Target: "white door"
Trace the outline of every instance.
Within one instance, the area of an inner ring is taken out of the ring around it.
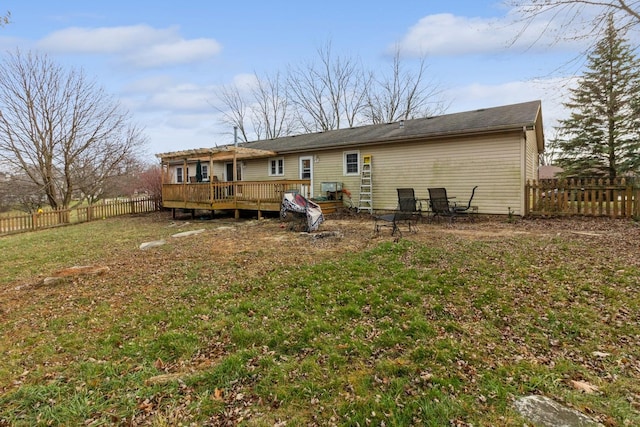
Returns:
[[[309,156],[300,157],[299,161],[300,163],[299,167],[300,175],[300,179],[309,179],[311,184],[310,184],[309,188],[303,187],[302,192],[303,196],[309,198],[313,198],[313,157]]]

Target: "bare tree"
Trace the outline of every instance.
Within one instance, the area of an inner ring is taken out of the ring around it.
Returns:
[[[18,51],[6,58],[0,65],[0,158],[22,171],[37,187],[42,188],[50,206],[55,209],[68,207],[75,192],[91,180],[92,187],[100,187],[109,177],[120,173],[123,161],[135,156],[145,143],[140,129],[131,124],[129,114],[123,111],[118,103],[93,81],[88,80],[81,70],[66,70],[52,61],[47,56],[36,53],[23,54]]]
[[[294,116],[291,112],[290,103],[280,73],[271,76],[267,75],[261,77],[254,73],[254,82],[242,88],[237,85],[223,86],[216,94],[218,101],[222,107],[215,107],[222,115],[222,123],[238,129],[240,141],[248,141],[252,139],[271,139],[289,135],[294,132]]]
[[[139,192],[141,191],[145,192],[150,196],[159,200],[162,195],[162,170],[161,166],[156,164],[157,165],[151,165],[147,167],[138,175],[136,188]]]
[[[10,210],[17,202],[15,195],[13,183],[13,176],[5,171],[0,171],[0,212],[4,212]]]
[[[504,2],[515,9],[515,15],[523,26],[516,40],[520,38],[525,31],[540,18],[546,20],[547,24],[542,31],[548,31],[552,29],[551,23],[555,21],[556,40],[565,39],[577,39],[590,38],[603,34],[606,30],[607,15],[614,13],[616,20],[616,30],[622,30],[640,24],[640,2],[636,0],[508,0]]]
[[[428,116],[443,112],[445,108],[443,101],[437,98],[440,90],[437,85],[425,82],[427,68],[425,58],[421,57],[417,72],[412,72],[406,69],[401,59],[400,49],[396,48],[390,74],[384,75],[379,78],[375,78],[375,84],[370,85],[367,94],[367,101],[363,113],[368,122],[375,124],[395,122],[395,121]]]
[[[25,173],[21,171],[15,172],[0,172],[0,212],[10,210],[20,210],[29,213],[35,213],[40,208],[46,204],[46,197],[42,188],[34,184]]]
[[[273,77],[268,75],[260,79],[256,73],[256,86],[251,91],[253,104],[250,106],[253,127],[258,139],[272,139],[289,135],[293,132],[294,126],[293,116],[290,113],[289,101],[286,89],[283,84],[280,73],[276,73]]]
[[[324,47],[318,49],[319,64],[313,63],[290,69],[288,76],[288,83],[290,98],[297,110],[297,118],[306,132],[320,131],[324,131],[342,128],[345,121],[348,127],[355,126],[365,104],[366,94],[367,77],[355,60],[349,58],[334,56],[331,49],[331,44],[327,43]]]
[[[228,85],[220,88],[215,94],[218,100],[223,105],[220,107],[215,107],[222,115],[221,123],[228,125],[231,128],[236,128],[239,132],[239,139],[245,142],[250,140],[250,137],[247,120],[248,110],[247,104],[238,87],[234,85]]]
[[[113,148],[105,147],[104,151],[89,150],[86,155],[80,156],[72,169],[73,180],[78,191],[76,195],[79,200],[87,200],[90,204],[107,197],[115,197],[131,194],[131,182],[135,181],[135,176],[140,169],[140,164],[136,157],[124,154],[115,162],[107,158],[102,160],[105,156],[109,158],[109,153],[113,153]]]
[[[31,181],[27,175],[23,173],[18,173],[12,178],[11,191],[12,199],[14,202],[14,207],[28,213],[35,213],[47,203],[46,195],[44,193],[43,188],[39,187]]]
[[[5,14],[0,16],[0,27],[3,27],[8,24],[11,23],[11,12],[9,11],[8,10]]]
[[[238,128],[242,141],[247,141],[253,136],[257,139],[282,137],[301,131],[308,132],[325,131],[364,124],[372,124],[426,116],[446,110],[442,100],[437,99],[439,88],[427,79],[425,58],[421,59],[416,73],[407,69],[401,60],[399,49],[395,54],[390,74],[376,78],[374,72],[365,72],[358,60],[334,55],[329,43],[317,50],[319,61],[296,67],[290,67],[285,79],[278,73],[261,77],[255,74],[255,82],[245,87],[225,86],[216,94],[220,105],[218,109],[223,115],[223,123]]]

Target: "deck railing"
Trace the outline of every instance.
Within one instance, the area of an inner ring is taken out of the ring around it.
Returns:
[[[535,216],[578,215],[591,216],[604,216],[626,218],[640,218],[640,188],[624,178],[612,179],[585,179],[529,181],[525,187],[525,214]]]
[[[197,204],[208,205],[213,209],[218,205],[226,205],[239,202],[266,202],[281,203],[283,192],[295,190],[305,193],[310,185],[310,180],[279,180],[275,181],[245,181],[223,182],[186,183],[176,184],[162,184],[162,198],[165,205],[175,202],[187,204]]]

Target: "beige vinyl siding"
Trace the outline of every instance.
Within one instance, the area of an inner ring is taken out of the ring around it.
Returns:
[[[507,214],[510,207],[515,214],[520,214],[521,207],[522,167],[521,147],[522,133],[514,133],[510,135],[425,143],[400,144],[372,147],[368,152],[372,157],[373,197],[375,209],[394,209],[397,203],[396,188],[411,187],[416,191],[417,198],[428,199],[428,187],[446,187],[449,197],[456,197],[457,203],[466,203],[471,194],[472,186],[478,185],[473,204],[479,207],[479,213]]]
[[[288,179],[299,179],[299,161],[300,155],[297,154],[293,155],[281,155],[274,158],[282,158],[284,161],[284,175],[276,176],[270,176],[269,173],[270,162],[273,158],[265,158],[250,160],[245,162],[244,175],[243,179],[249,181],[270,181]],[[304,156],[309,156],[305,154]]]
[[[344,187],[352,193],[354,207],[358,205],[360,176],[344,176],[344,152],[359,151],[361,164],[363,155],[372,155],[373,206],[375,210],[395,209],[397,204],[397,188],[413,187],[418,198],[423,199],[427,208],[428,187],[445,187],[450,197],[460,204],[466,204],[471,194],[473,186],[478,185],[473,203],[481,213],[506,215],[510,211],[516,215],[522,215],[524,180],[533,175],[537,169],[537,144],[535,132],[527,132],[526,141],[522,130],[488,136],[464,138],[427,142],[423,141],[378,145],[356,149],[340,149],[280,155],[284,160],[284,176],[268,176],[269,158],[245,161],[243,180],[254,180],[299,179],[299,160],[301,156],[313,156],[313,193],[316,197],[324,195],[320,193],[321,182],[332,181],[342,182]]]
[[[164,179],[168,179],[167,183],[171,183],[173,184],[177,183],[177,168],[180,167],[184,167],[181,165],[170,165],[168,168],[167,174]]]
[[[354,198],[359,193],[360,179],[360,175],[344,175],[344,152],[359,152],[360,169],[362,166],[362,158],[363,152],[360,150],[343,150],[322,151],[317,153],[317,162],[314,162],[314,195],[319,196],[325,196],[321,191],[321,182],[341,182],[344,188],[350,192]]]
[[[243,171],[243,180],[248,181],[263,181],[285,179],[285,176],[269,176],[270,159],[262,158],[245,161]],[[285,158],[284,167],[285,175],[289,168]],[[279,158],[283,156],[278,156],[274,158]]]
[[[182,167],[183,171],[183,178],[185,182],[188,182],[188,178],[187,174],[195,174],[195,164],[188,163],[185,170],[184,164],[178,164],[170,165],[168,169],[169,179],[168,183],[173,183],[173,184],[177,183],[177,169]]]
[[[247,161],[244,170],[244,179],[251,181],[265,181],[283,179],[299,179],[299,171],[300,157],[313,157],[313,171],[314,175],[313,184],[314,185],[313,192],[314,196],[324,196],[321,193],[321,182],[341,182],[344,188],[348,189],[354,197],[359,193],[360,175],[352,176],[345,176],[343,172],[343,157],[345,150],[336,150],[322,151],[300,154],[289,154],[278,156],[284,158],[284,176],[268,176],[269,161],[272,159],[259,159]],[[362,156],[362,150],[359,155]]]
[[[526,195],[524,191],[524,186],[528,180],[538,180],[538,167],[539,163],[538,148],[538,144],[536,132],[531,129],[526,131],[524,141],[524,150],[525,168],[523,172],[523,181],[522,185],[523,189],[521,193],[521,210],[517,211],[517,214],[522,215],[524,211],[525,199]]]
[[[249,160],[245,161],[243,180],[250,181],[274,181],[286,179],[299,179],[299,173],[298,156],[279,155],[273,158],[264,158]],[[284,175],[278,176],[269,176],[270,161],[281,157],[284,161]]]
[[[211,174],[210,174],[213,180],[213,177],[217,177],[218,181],[222,181],[224,178],[224,173],[225,163],[215,162],[213,164],[213,170]]]
[[[533,130],[528,130],[526,133],[526,159],[527,163],[525,181],[530,180],[537,180],[538,178],[539,159],[538,152],[538,143],[535,131]]]

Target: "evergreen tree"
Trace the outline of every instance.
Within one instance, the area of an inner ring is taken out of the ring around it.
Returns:
[[[569,176],[614,178],[621,175],[637,174],[640,169],[640,78],[640,63],[633,53],[627,42],[615,27],[610,15],[605,35],[595,46],[593,51],[587,56],[587,70],[571,92],[570,101],[564,104],[571,112],[570,118],[561,122],[559,130],[558,147],[561,151],[558,164],[565,169],[564,175]]]

